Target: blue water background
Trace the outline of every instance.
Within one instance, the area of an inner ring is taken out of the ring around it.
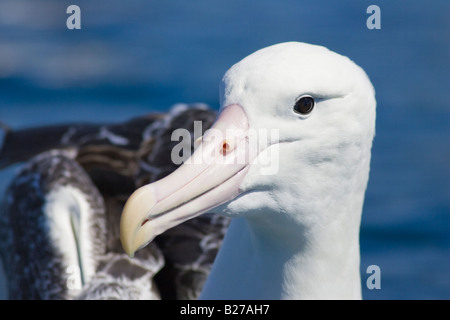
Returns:
[[[204,102],[218,108],[218,84],[223,74],[230,66],[255,50],[275,43],[294,40],[327,46],[332,50],[348,56],[365,69],[374,84],[378,103],[377,116],[377,132],[373,148],[372,164],[361,227],[361,270],[364,299],[450,299],[450,70],[450,4],[448,0],[375,1],[270,0],[184,1],[150,0],[98,0],[94,1],[30,0],[1,0],[0,5],[0,120],[14,128],[74,121],[120,121],[155,110],[166,110],[177,102]],[[66,7],[75,3],[81,7],[82,30],[67,30],[66,25]],[[381,30],[369,30],[366,26],[367,6],[377,4],[381,10]],[[381,289],[368,290],[366,268],[374,263],[381,269]],[[4,189],[17,167],[0,172],[0,193]],[[0,299],[6,295],[0,288]]]

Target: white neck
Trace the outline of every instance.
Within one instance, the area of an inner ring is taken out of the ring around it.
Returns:
[[[351,215],[353,221],[345,221],[341,224],[335,221],[328,225],[321,223],[313,223],[307,226],[300,226],[291,221],[276,221],[279,228],[274,232],[272,223],[265,225],[258,220],[239,218],[233,219],[210,275],[201,296],[202,299],[361,299],[359,239],[359,214]]]

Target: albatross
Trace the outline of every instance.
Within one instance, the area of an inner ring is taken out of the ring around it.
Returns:
[[[220,89],[221,104],[217,120],[205,134],[191,157],[175,171],[163,179],[144,186],[135,191],[125,205],[120,222],[120,235],[123,247],[131,258],[138,250],[151,243],[156,236],[177,225],[211,210],[232,218],[230,225],[201,295],[205,299],[361,299],[359,231],[364,197],[369,175],[372,142],[375,131],[375,111],[376,105],[374,89],[366,73],[348,58],[320,46],[296,42],[289,42],[271,46],[255,52],[231,67],[224,75]]]
[[[214,120],[216,112],[204,104],[176,104],[166,113],[153,113],[118,123],[76,123],[17,129],[0,124],[0,169],[16,163],[25,162],[8,187],[0,207],[0,257],[7,280],[8,298],[13,299],[193,299],[198,297],[221,243],[230,218],[209,214],[189,221],[165,233],[131,259],[123,251],[119,237],[119,220],[125,201],[137,187],[162,178],[179,167],[170,161],[171,149],[180,142],[171,138],[174,130],[182,128],[193,134],[195,121],[201,122],[203,129],[208,129]]]

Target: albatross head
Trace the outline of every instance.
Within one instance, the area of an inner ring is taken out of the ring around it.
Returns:
[[[368,178],[371,146],[375,128],[375,101],[373,88],[365,72],[349,59],[323,47],[295,42],[290,42],[267,47],[248,56],[230,68],[224,76],[221,85],[221,108],[218,118],[211,129],[203,136],[201,143],[188,161],[166,178],[138,189],[127,202],[121,218],[121,238],[124,249],[131,257],[135,251],[149,243],[155,236],[186,220],[208,211],[244,218],[262,227],[268,233],[287,237],[319,226],[326,233],[329,225],[349,225],[358,230],[364,194]]]

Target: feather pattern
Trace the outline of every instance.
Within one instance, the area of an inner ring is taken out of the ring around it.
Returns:
[[[135,188],[166,176],[179,167],[170,160],[170,151],[178,141],[172,141],[171,134],[175,129],[184,128],[193,133],[195,121],[202,121],[202,127],[205,131],[215,119],[215,112],[203,104],[186,105],[177,104],[166,114],[151,114],[116,124],[72,124],[32,128],[16,131],[8,129],[3,136],[0,152],[0,166],[5,167],[18,162],[26,162],[12,182],[3,200],[4,204],[0,213],[0,253],[8,279],[9,298],[16,299],[191,299],[198,297],[205,282],[229,222],[228,218],[212,215],[200,217],[172,230],[138,253],[133,260],[124,254],[119,237],[119,221],[124,202]]]

